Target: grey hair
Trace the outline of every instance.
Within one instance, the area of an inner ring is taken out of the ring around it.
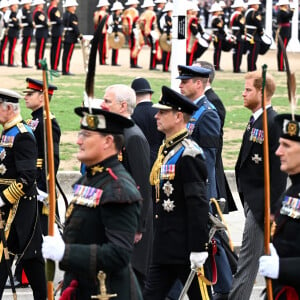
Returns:
[[[10,106],[11,106],[14,112],[16,113],[20,112],[20,104],[18,103],[4,102],[3,101],[2,106],[5,109],[3,110],[7,110],[7,107]]]
[[[117,84],[107,87],[106,91],[111,90],[113,90],[114,93],[116,98],[116,101],[120,102],[125,101],[127,102],[127,111],[129,115],[131,115],[136,105],[136,95],[134,90],[130,87],[126,85],[122,84]]]

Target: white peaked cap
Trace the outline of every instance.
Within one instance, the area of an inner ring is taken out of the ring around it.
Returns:
[[[144,0],[144,2],[142,6],[141,7],[141,8],[154,7],[155,5],[153,2],[153,0]]]
[[[99,0],[97,6],[95,7],[99,7],[108,6],[111,4],[106,0]]]
[[[139,1],[137,0],[128,0],[125,4],[126,6],[135,4],[139,4]]]
[[[63,7],[65,7],[78,6],[78,4],[76,0],[65,0],[65,4],[64,2]]]
[[[241,7],[245,7],[247,6],[247,2],[246,4],[243,0],[235,0],[233,4],[230,6],[233,8]]]
[[[286,5],[290,5],[290,4],[289,0],[279,0],[276,4],[276,6]]]
[[[262,3],[258,0],[248,0],[247,4],[248,6],[253,5],[259,5]]]
[[[214,3],[213,3],[210,10],[208,11],[210,12],[214,12],[223,11],[223,9],[220,5],[220,4],[216,2]]]
[[[173,11],[173,7],[174,7],[172,2],[167,2],[163,10],[163,12]]]
[[[199,8],[196,2],[194,1],[186,1],[185,6],[186,4],[186,10],[200,11],[199,10]]]
[[[114,2],[112,7],[111,10],[111,11],[122,10],[124,9],[124,7],[121,2],[117,1],[115,2]]]

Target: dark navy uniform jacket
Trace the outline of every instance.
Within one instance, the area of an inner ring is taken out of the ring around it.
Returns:
[[[73,14],[68,11],[66,11],[63,16],[63,22],[65,33],[64,38],[64,42],[67,43],[77,43],[77,38],[79,37],[80,33],[79,27],[78,24],[78,18],[76,14]]]
[[[51,24],[51,35],[54,37],[58,37],[62,35],[63,29],[63,21],[59,10],[58,7],[52,6],[50,6],[48,10],[48,18]]]
[[[264,171],[263,148],[263,134],[262,115],[254,122],[253,127],[248,127],[245,132],[235,169],[236,178],[238,190],[242,203],[246,202],[253,214],[258,224],[263,228],[264,220]],[[274,154],[279,145],[280,129],[274,121],[274,117],[278,114],[270,106],[267,110],[269,146],[270,181],[271,201],[271,213],[275,213],[280,206],[279,197],[285,190],[287,175],[280,171],[280,158]]]
[[[11,223],[8,219],[11,208],[17,209],[14,217],[12,220],[10,232],[7,240],[9,251],[13,253],[22,254],[24,259],[33,258],[37,253],[41,253],[41,246],[42,238],[40,228],[38,224],[36,189],[35,181],[36,177],[36,165],[37,151],[36,142],[33,134],[30,129],[20,117],[16,117],[11,123],[11,126],[5,128],[1,134],[0,151],[0,195],[5,204],[0,210],[5,213],[3,218],[6,222]]]
[[[33,35],[33,22],[32,15],[30,9],[26,9],[24,6],[22,9],[22,17],[21,22],[23,26],[22,33],[23,37],[28,37]]]
[[[106,275],[106,281],[107,293],[117,293],[118,295],[115,299],[121,300],[125,299],[132,300],[139,299],[137,284],[133,279],[133,272],[129,264],[133,248],[134,236],[137,230],[141,202],[142,198],[132,178],[114,155],[92,167],[88,167],[86,173],[73,185],[73,197],[66,215],[66,220],[63,238],[66,244],[65,252],[59,267],[65,271],[63,283],[63,290],[70,285],[72,280],[78,280],[77,299],[84,300],[91,299],[91,296],[99,294],[99,283],[96,276],[101,269]]]
[[[300,237],[299,233],[300,227],[300,220],[299,216],[300,212],[299,205],[300,201],[299,197],[300,187],[300,174],[289,176],[292,184],[286,191],[281,199],[283,203],[280,213],[275,219],[276,225],[276,229],[273,238],[273,243],[280,258],[279,261],[279,276],[278,280],[272,280],[272,284],[274,292],[274,298],[284,286],[292,286],[296,291],[299,298],[300,296],[300,288],[299,284],[300,272]],[[284,297],[279,299],[285,299]]]

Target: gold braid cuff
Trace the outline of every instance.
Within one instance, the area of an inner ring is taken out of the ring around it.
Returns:
[[[13,204],[17,201],[23,196],[25,195],[24,191],[23,190],[23,184],[21,183],[14,182],[7,188],[3,191],[3,194],[10,203]]]

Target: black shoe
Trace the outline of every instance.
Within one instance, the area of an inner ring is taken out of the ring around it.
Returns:
[[[163,72],[171,73],[170,72],[169,70],[163,70]]]
[[[19,67],[17,65],[13,64],[9,64],[6,66],[11,67]]]
[[[223,293],[225,294],[221,293],[214,293],[213,296],[213,300],[227,300],[229,295],[229,293]]]
[[[223,72],[224,70],[220,68],[214,70],[217,71]]]
[[[73,76],[76,75],[70,72],[63,72],[62,75],[71,76]]]
[[[237,71],[232,71],[235,73],[246,73],[243,71],[239,70]]]
[[[131,65],[130,68],[133,68],[142,69],[142,67],[138,65]]]
[[[22,68],[32,68],[32,66],[24,65],[22,65]]]
[[[112,64],[112,66],[122,66],[119,64]]]
[[[42,70],[42,67],[37,66],[36,69],[38,70]]]
[[[156,68],[150,68],[150,70],[159,71],[161,70],[159,69],[155,67]]]
[[[108,63],[100,63],[100,65],[108,65]]]

